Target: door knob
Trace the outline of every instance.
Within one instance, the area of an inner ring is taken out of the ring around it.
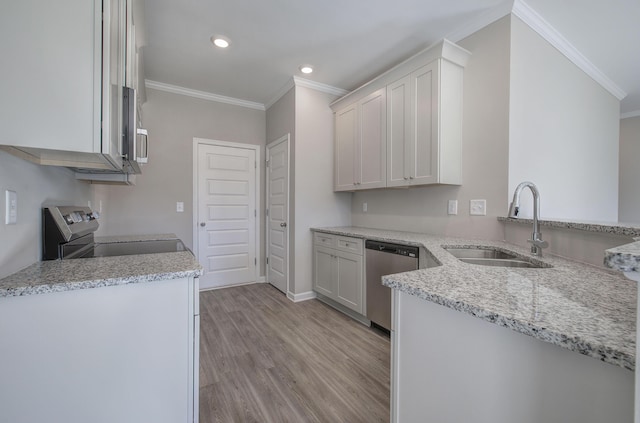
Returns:
[[[284,227],[283,228],[287,227],[287,223],[286,222],[282,222],[280,225],[280,227]]]
[[[205,222],[201,222],[200,225],[201,227],[205,227],[206,225],[206,223]]]

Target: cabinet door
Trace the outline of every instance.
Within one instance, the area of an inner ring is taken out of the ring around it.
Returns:
[[[0,55],[3,61],[0,82],[0,144],[21,147],[49,149],[92,153],[95,141],[100,142],[99,122],[100,118],[100,95],[101,31],[100,22],[102,11],[101,0],[61,1],[20,0],[3,2],[0,14],[0,35],[3,41],[0,45]]]
[[[355,176],[360,169],[356,170],[356,158],[359,153],[357,150],[358,128],[357,104],[353,104],[342,110],[336,112],[335,119],[335,172],[334,191],[347,191],[354,190],[356,182]]]
[[[314,250],[313,267],[314,271],[313,276],[313,286],[315,291],[330,298],[334,298],[335,294],[335,283],[333,271],[333,264],[334,250],[320,246],[314,246],[313,252]]]
[[[391,187],[398,186],[405,186],[409,184],[409,169],[407,165],[409,151],[408,146],[410,135],[410,120],[411,110],[410,75],[408,75],[387,86],[387,159],[387,186]]]
[[[342,304],[361,314],[363,313],[362,306],[363,280],[363,263],[362,256],[350,253],[340,252],[335,252],[335,262],[336,294],[335,299]]]
[[[411,73],[411,106],[412,110],[410,122],[411,132],[409,151],[409,165],[410,173],[409,178],[411,184],[433,184],[439,182],[438,167],[438,123],[438,68],[440,60],[436,60]]]
[[[386,89],[384,88],[375,92],[359,102],[360,116],[360,135],[357,150],[359,150],[359,164],[355,167],[360,170],[356,175],[356,188],[358,189],[386,187]]]

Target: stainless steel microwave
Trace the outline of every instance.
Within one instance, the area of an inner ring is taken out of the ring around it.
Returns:
[[[147,130],[138,127],[136,92],[133,88],[123,87],[123,144],[122,149],[123,159],[123,169],[128,173],[140,174],[141,170],[140,165],[148,163],[149,145]]]

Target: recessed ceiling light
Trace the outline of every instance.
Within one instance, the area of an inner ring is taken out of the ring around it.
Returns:
[[[211,42],[216,46],[220,48],[227,48],[230,44],[230,42],[228,38],[221,36],[219,36],[215,35],[211,37]]]
[[[300,71],[305,74],[309,74],[313,72],[313,67],[309,65],[303,65],[299,67]]]

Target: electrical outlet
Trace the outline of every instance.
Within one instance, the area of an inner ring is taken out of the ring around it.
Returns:
[[[448,203],[448,214],[451,215],[457,215],[458,213],[458,201],[456,200],[449,200]]]
[[[486,215],[486,200],[482,199],[478,199],[480,200],[470,200],[470,215],[482,215],[482,216]]]
[[[15,191],[7,190],[5,192],[5,224],[12,225],[17,223],[17,194]]]
[[[362,210],[365,214],[368,210],[368,204],[365,202],[363,202],[362,205]]]
[[[176,212],[184,212],[184,202],[177,202],[176,205]]]

